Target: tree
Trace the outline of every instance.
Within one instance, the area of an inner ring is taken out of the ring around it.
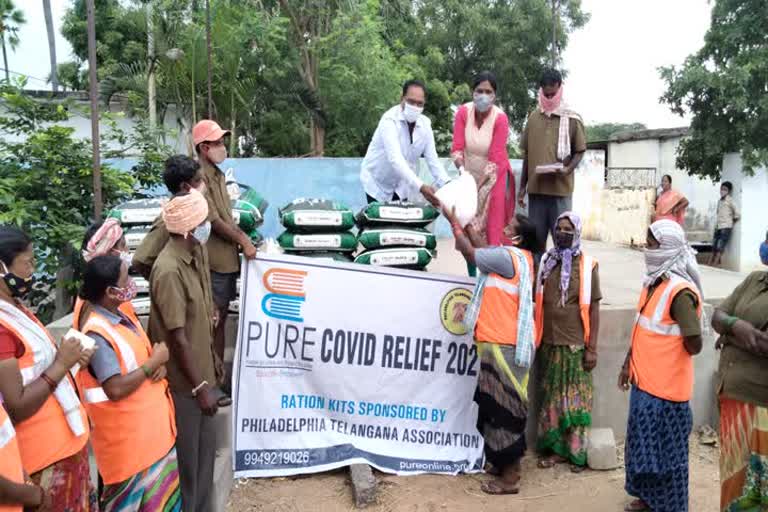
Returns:
[[[43,5],[49,49],[49,54],[51,70],[49,80],[52,85],[53,92],[58,92],[59,83],[57,71],[57,65],[55,39],[55,34],[53,26],[53,21],[50,0],[43,0]]]
[[[18,47],[19,41],[18,33],[21,25],[25,24],[26,20],[22,11],[16,7],[13,0],[0,0],[0,44],[2,47],[3,59],[5,71],[5,78],[6,82],[10,83],[10,77],[8,60],[7,55],[7,45],[14,51]]]
[[[88,80],[86,71],[82,69],[82,63],[75,61],[67,61],[57,65],[57,75],[60,84],[66,92],[67,88],[71,91],[78,91],[87,89]],[[50,74],[46,82],[52,83],[52,77]]]
[[[668,87],[661,100],[669,105],[674,112],[682,115],[687,112],[693,115],[688,137],[682,140],[678,150],[677,165],[692,174],[716,180],[720,178],[724,153],[740,151],[746,172],[751,172],[757,167],[768,164],[768,41],[765,36],[768,31],[768,0],[717,0],[713,6],[711,25],[705,37],[705,44],[698,52],[688,57],[682,66],[663,67],[660,72]]]
[[[599,123],[601,124],[590,125],[586,126],[587,142],[606,141],[613,135],[621,132],[643,130],[647,129],[646,125],[642,123]]]

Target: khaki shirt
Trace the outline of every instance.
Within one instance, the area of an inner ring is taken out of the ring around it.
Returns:
[[[544,283],[544,308],[543,343],[555,345],[569,345],[584,346],[584,328],[581,317],[579,301],[580,279],[579,267],[581,255],[573,258],[568,290],[565,306],[561,308],[560,301],[561,296],[560,283],[562,264],[558,264]],[[597,265],[592,272],[591,292],[592,302],[599,302],[602,298],[599,277],[599,269]]]
[[[759,356],[732,344],[730,335],[724,335],[721,340],[725,344],[720,357],[719,368],[720,383],[718,391],[726,397],[764,407],[768,406],[768,358]],[[718,308],[727,314],[736,317],[749,323],[758,329],[765,330],[768,326],[768,272],[758,271],[749,275]]]
[[[200,164],[207,187],[206,196],[209,208],[209,221],[220,220],[235,227],[230,198],[226,188],[226,176],[217,167],[201,160]],[[220,273],[234,273],[239,272],[240,266],[238,245],[222,238],[212,230],[207,246],[211,270]]]
[[[148,328],[148,335],[153,342],[170,341],[169,331],[184,327],[193,359],[203,379],[213,385],[216,381],[214,366],[213,339],[213,304],[209,269],[206,265],[205,254],[199,246],[190,253],[179,239],[171,238],[166,246],[157,257],[150,277],[151,305]],[[167,364],[168,380],[173,391],[188,393],[198,384],[189,382],[178,365],[172,349],[170,358]]]
[[[740,215],[731,195],[727,195],[725,198],[721,198],[718,202],[717,211],[717,220],[716,229],[724,229],[733,228],[735,221],[739,220]]]
[[[557,152],[560,117],[556,115],[546,116],[537,108],[529,116],[521,137],[520,146],[524,158],[527,163],[528,173],[527,190],[529,194],[536,194],[567,197],[572,195],[574,187],[574,172],[568,175],[548,174],[540,175],[536,173],[536,166],[557,163]],[[570,117],[569,129],[572,155],[586,151],[586,136],[582,122]]]
[[[170,238],[170,235],[166,228],[161,215],[154,222],[150,230],[142,241],[140,245],[136,250],[133,256],[133,261],[151,268],[160,253],[164,248]]]

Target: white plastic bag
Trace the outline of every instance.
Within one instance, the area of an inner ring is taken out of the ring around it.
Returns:
[[[234,169],[230,167],[226,170],[225,175],[226,187],[231,200],[238,200],[241,194],[240,189],[235,177]]]
[[[437,191],[436,195],[441,202],[449,212],[455,207],[455,213],[458,220],[461,224],[463,228],[472,221],[476,215],[478,194],[476,182],[473,177],[461,168],[459,177],[449,182]]]

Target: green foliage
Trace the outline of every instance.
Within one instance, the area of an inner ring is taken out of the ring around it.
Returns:
[[[586,126],[586,134],[588,142],[602,141],[606,141],[613,135],[621,132],[643,130],[647,129],[647,126],[642,123],[599,123],[601,124],[590,125]]]
[[[68,61],[57,64],[57,75],[60,85],[64,91],[82,91],[87,89],[88,85],[88,81],[87,70],[82,69],[82,63],[77,60],[72,61]],[[47,79],[47,83],[51,83],[50,73]]]
[[[768,43],[765,36],[768,31],[768,0],[717,0],[713,6],[711,26],[705,37],[705,44],[698,52],[688,57],[681,67],[666,67],[659,71],[667,84],[667,90],[661,99],[677,113],[690,112],[693,116],[689,136],[682,141],[678,150],[677,165],[692,174],[719,180],[722,169],[723,154],[740,151],[746,173],[751,173],[757,167],[768,164]]]
[[[44,284],[53,284],[58,270],[71,262],[71,257],[79,247],[85,229],[93,220],[92,146],[90,141],[72,137],[75,129],[59,125],[70,117],[66,105],[34,100],[21,92],[22,82],[19,87],[3,86],[0,90],[0,98],[3,113],[0,117],[0,132],[6,135],[0,139],[0,223],[17,225],[33,237],[38,264],[37,269]],[[149,181],[142,173],[147,167],[135,172],[121,172],[107,165],[102,165],[102,188],[105,207],[108,208],[130,196],[139,181]],[[135,135],[109,135],[105,141],[143,141],[145,137],[140,133]],[[149,157],[142,159],[146,167],[157,156],[150,151]],[[46,319],[50,317],[51,310],[39,312]],[[135,149],[147,149],[141,145]]]

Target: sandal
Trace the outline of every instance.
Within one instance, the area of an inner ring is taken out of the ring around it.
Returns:
[[[542,469],[549,469],[554,467],[559,464],[567,462],[564,458],[558,455],[553,455],[548,457],[542,458],[538,461],[538,467]]]
[[[573,464],[572,463],[570,468],[571,472],[575,474],[579,474],[585,471],[588,467],[584,466]]]
[[[485,482],[481,485],[481,490],[485,493],[489,495],[511,495],[518,494],[520,490],[517,484],[512,485],[509,487],[505,487],[496,480]]]
[[[624,512],[643,512],[651,510],[646,503],[639,499],[636,499],[624,507]]]
[[[224,395],[219,398],[218,397],[217,404],[219,408],[224,408],[228,407],[232,405],[232,398],[228,396]]]

